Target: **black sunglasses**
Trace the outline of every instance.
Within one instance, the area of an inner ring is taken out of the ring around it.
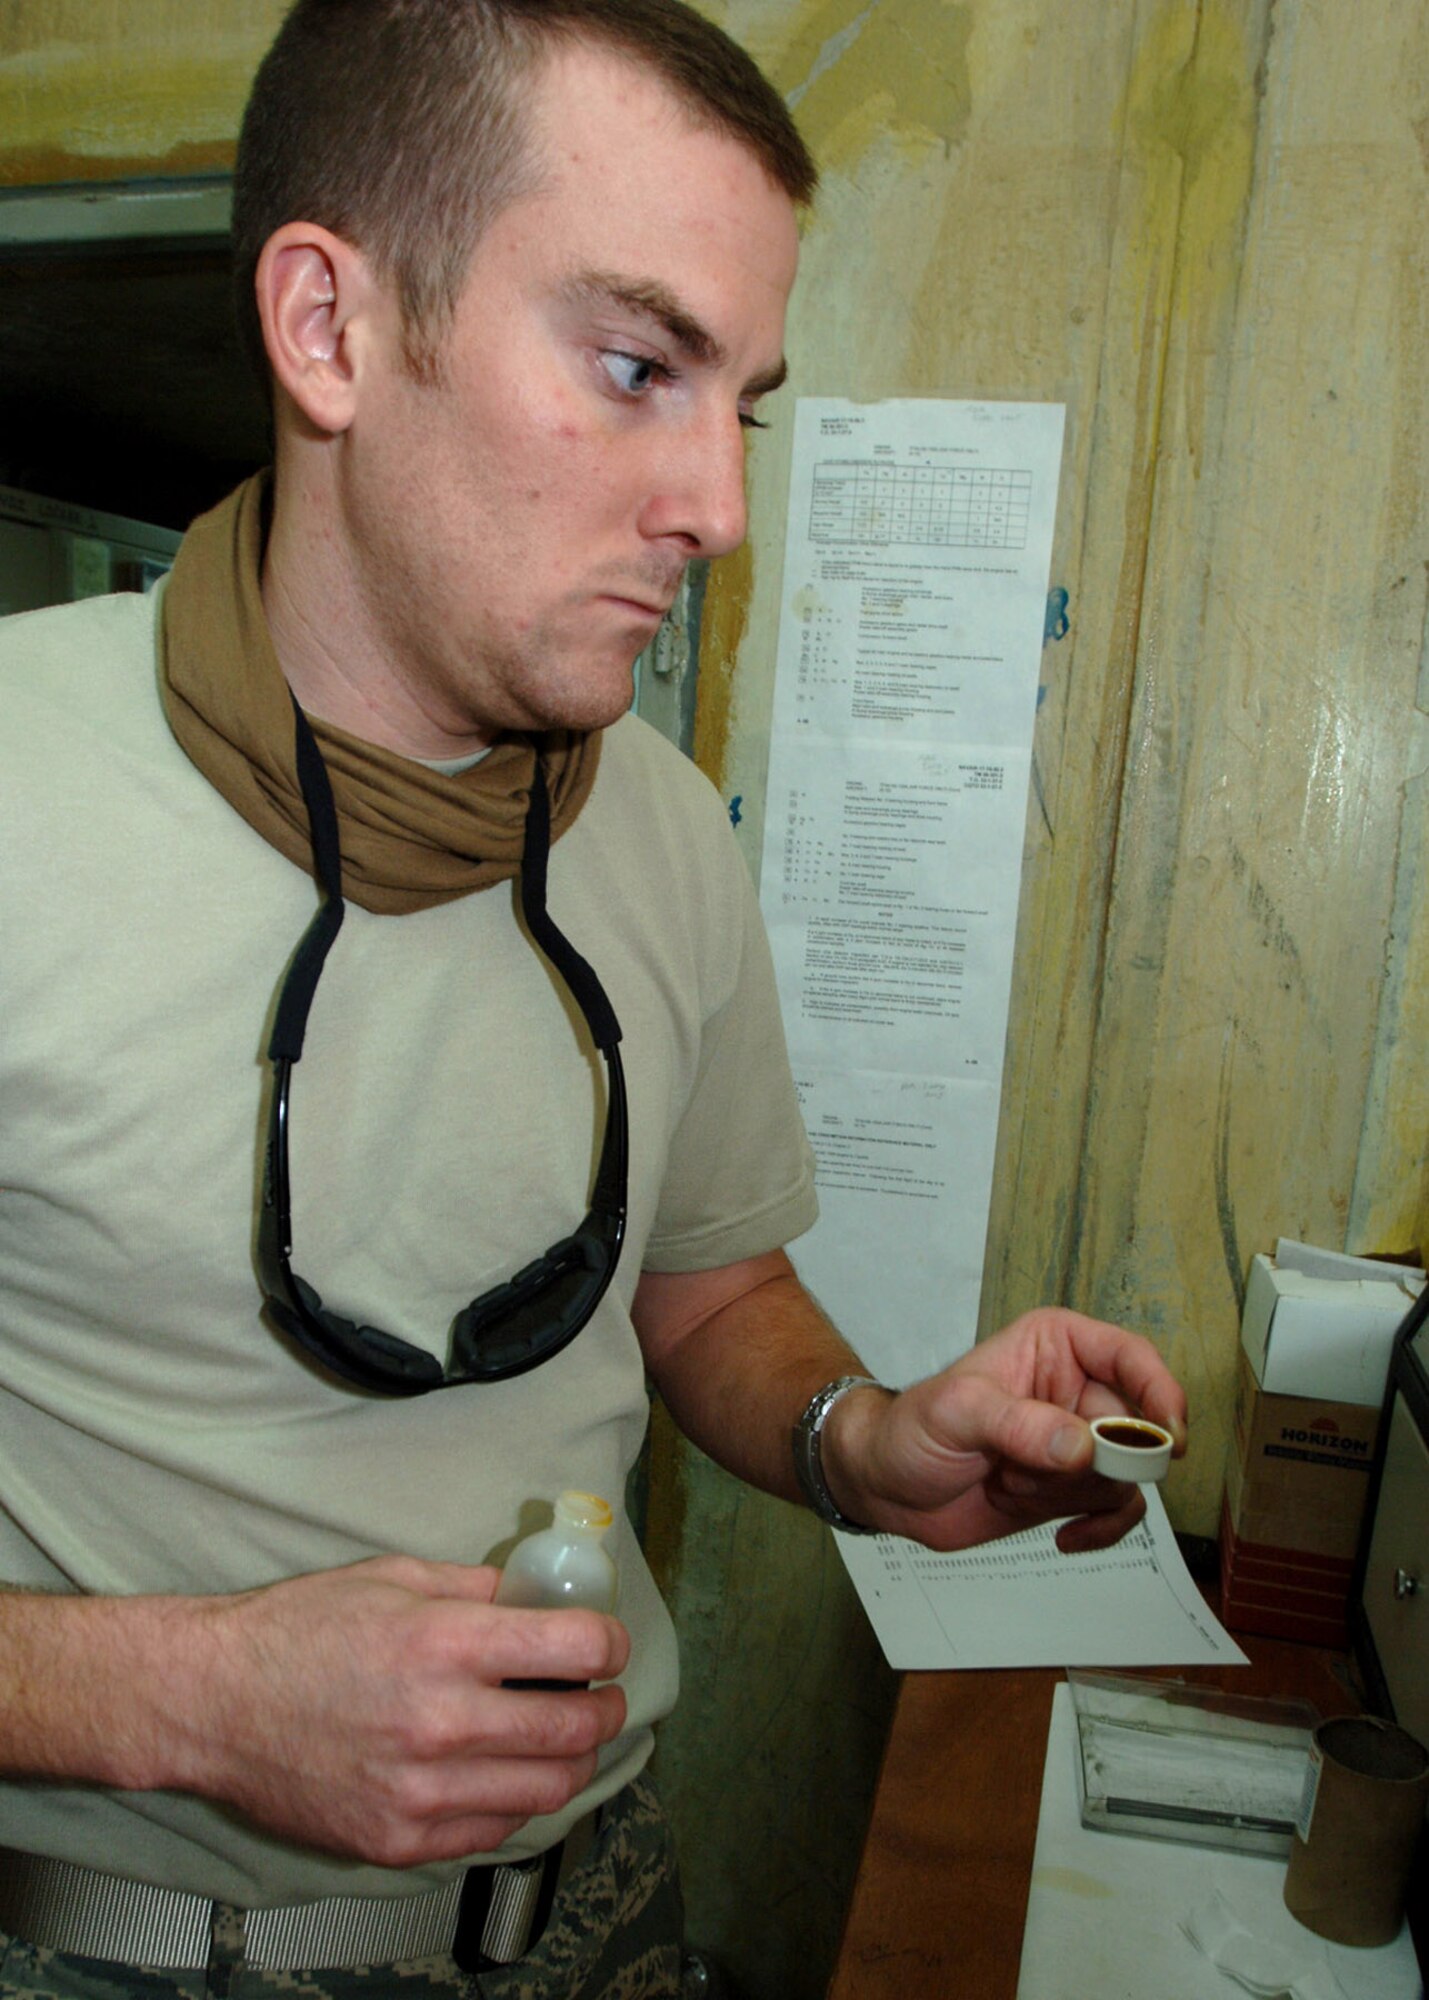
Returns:
[[[379,1328],[359,1324],[325,1308],[317,1291],[293,1270],[288,1135],[291,1070],[300,1057],[313,992],[344,915],[337,815],[328,774],[306,718],[294,701],[297,769],[312,833],[315,867],[325,898],[299,943],[279,996],[268,1053],[274,1067],[257,1246],[258,1270],[267,1309],[278,1326],[328,1371],[363,1388],[392,1396],[412,1396],[465,1382],[502,1380],[530,1370],[565,1348],[590,1320],[614,1275],[625,1233],[628,1156],[628,1114],[616,1016],[592,968],[561,933],[546,910],[546,878],[550,839],[548,794],[538,755],[535,760],[520,873],[521,908],[531,934],[570,990],[607,1065],[607,1108],[603,1142],[589,1212],[579,1227],[514,1276],[465,1306],[452,1323],[449,1364]]]

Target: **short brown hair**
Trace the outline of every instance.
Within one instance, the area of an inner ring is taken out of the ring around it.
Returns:
[[[233,241],[240,330],[262,381],[269,379],[253,283],[261,250],[272,232],[290,220],[317,222],[362,250],[397,291],[412,366],[428,366],[460,292],[476,241],[496,214],[534,182],[525,116],[525,85],[543,58],[576,41],[603,45],[654,71],[684,103],[696,123],[725,133],[747,146],[793,202],[810,201],[818,172],[780,96],[743,49],[681,0],[296,0],[256,76],[240,135],[234,186]]]

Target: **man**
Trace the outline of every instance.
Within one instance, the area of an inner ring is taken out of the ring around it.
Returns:
[[[1,1921],[16,1938],[0,1987],[43,1993],[145,1992],[443,1990],[529,1996],[676,1991],[678,1906],[642,1765],[676,1685],[671,1628],[627,1532],[619,1617],[496,1607],[492,1567],[533,1504],[574,1483],[617,1500],[642,1436],[647,1372],[688,1434],[737,1473],[835,1519],[952,1548],[1065,1514],[1064,1549],[1101,1547],[1139,1518],[1139,1495],[1091,1477],[1088,1416],[1135,1406],[1183,1431],[1183,1398],[1148,1342],[1063,1311],[1036,1312],[902,1396],[876,1386],[800,1286],[782,1249],[815,1212],[759,922],[718,801],[693,770],[629,717],[630,671],[691,561],[735,548],[744,533],[743,434],[783,375],[783,322],[812,169],[777,97],[725,38],[668,0],[301,0],[259,76],[240,151],[235,236],[273,386],[276,470],[194,526],[159,604],[117,598],[15,621],[0,655],[13,826],[4,867],[5,1154],[0,1162],[0,1557],[14,1589],[0,1604]],[[484,1906],[573,1829],[590,1848],[545,1912],[518,1911],[514,1948]]]

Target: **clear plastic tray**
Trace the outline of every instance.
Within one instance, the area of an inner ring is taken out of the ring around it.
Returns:
[[[1318,1713],[1306,1702],[1247,1699],[1174,1681],[1069,1671],[1078,1740],[1078,1778],[1084,1826],[1276,1856],[1288,1856]]]

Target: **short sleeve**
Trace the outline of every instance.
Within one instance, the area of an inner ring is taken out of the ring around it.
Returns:
[[[805,1131],[791,1074],[769,946],[755,896],[742,861],[731,843],[740,927],[737,977],[727,999],[704,1026],[695,1083],[673,1136],[665,1179],[644,1259],[645,1269],[666,1273],[713,1269],[784,1245],[811,1227],[817,1216],[813,1155]]]

